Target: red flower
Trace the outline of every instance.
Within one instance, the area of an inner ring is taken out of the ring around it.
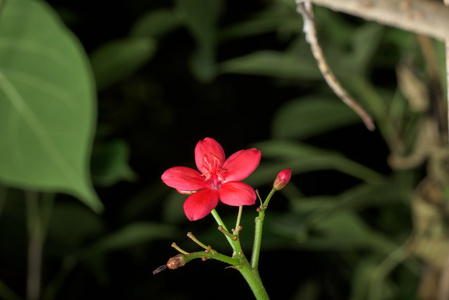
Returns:
[[[186,167],[173,167],[164,172],[162,179],[165,184],[176,189],[181,193],[190,195],[186,200],[184,204],[184,210],[186,215],[189,220],[194,221],[202,218],[209,214],[217,205],[219,200],[228,205],[235,206],[250,205],[255,204],[256,196],[254,189],[245,183],[239,182],[247,177],[256,169],[259,164],[262,153],[254,148],[247,150],[242,150],[235,153],[226,160],[225,154],[220,144],[212,138],[206,138],[202,141],[199,141],[195,149],[195,161],[199,172],[193,169]]]

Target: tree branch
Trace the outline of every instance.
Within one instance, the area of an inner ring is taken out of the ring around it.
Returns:
[[[440,40],[449,40],[449,7],[445,7],[444,3],[431,0],[311,0],[311,2],[317,5],[327,7],[331,9],[378,22],[379,23],[422,34],[431,36]]]
[[[329,86],[340,99],[348,106],[357,113],[364,123],[368,130],[372,131],[376,128],[371,117],[365,110],[343,87],[333,73],[326,60],[320,45],[319,46],[315,25],[312,7],[310,0],[296,0],[297,8],[297,12],[301,14],[304,20],[303,30],[306,36],[306,40],[311,46],[312,53],[323,76]]]

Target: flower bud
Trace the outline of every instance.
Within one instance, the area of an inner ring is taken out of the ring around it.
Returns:
[[[173,269],[173,270],[184,266],[186,262],[185,261],[185,255],[181,254],[178,254],[177,256],[171,257],[167,263],[166,267],[169,269]]]
[[[280,172],[279,173],[276,178],[273,184],[273,188],[277,191],[278,191],[284,188],[290,180],[291,178],[291,167]]]

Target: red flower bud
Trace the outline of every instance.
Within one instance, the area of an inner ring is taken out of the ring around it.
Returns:
[[[278,191],[284,188],[290,180],[291,178],[291,169],[289,168],[279,172],[273,184],[273,188],[277,191]]]

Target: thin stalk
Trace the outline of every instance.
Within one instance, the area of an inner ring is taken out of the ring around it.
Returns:
[[[228,264],[234,267],[235,267],[239,264],[239,260],[223,254],[219,253],[215,251],[213,252],[200,251],[198,252],[194,252],[184,256],[184,262],[187,263],[192,260],[195,259],[201,258],[201,259],[205,258],[210,259],[214,259]]]
[[[269,202],[276,191],[274,187],[270,192],[265,200],[261,205],[258,210],[259,210],[259,215],[255,219],[255,232],[253,248],[251,259],[251,267],[253,270],[257,270],[258,268],[259,259],[261,246],[263,221],[264,221],[265,216],[265,211],[268,206]]]
[[[40,217],[41,215],[42,233],[43,239],[45,239],[48,231],[48,227],[53,209],[54,204],[55,194],[53,193],[43,193],[42,196]]]
[[[238,215],[236,222],[235,228],[234,235],[238,236],[239,230],[240,232],[240,226],[241,218],[242,214],[243,206],[239,206],[239,210]]]
[[[214,208],[211,212],[211,213],[219,226],[221,226],[225,231],[229,233],[229,232],[226,226]],[[234,252],[237,253],[241,252],[241,248],[240,250],[239,248],[236,242],[230,236],[225,234],[225,236],[229,243],[233,249]]]
[[[0,186],[0,216],[2,215],[3,209],[5,205],[7,197],[7,188],[5,186],[1,185]]]
[[[43,241],[42,224],[40,218],[40,214],[38,194],[30,191],[26,193],[27,222],[29,239],[28,252],[28,262],[27,285],[26,300],[38,300],[40,296],[41,280],[42,255],[43,245]]]
[[[212,248],[209,246],[207,246],[196,238],[191,232],[188,232],[187,235],[189,238],[201,247],[207,250],[209,250]]]
[[[40,298],[41,290],[41,283],[42,261],[43,250],[46,233],[54,200],[54,194],[47,194],[43,195],[42,199],[39,199],[39,195],[37,192],[29,191],[25,193],[26,203],[28,233],[29,237],[28,254],[28,262],[27,285],[26,300],[37,300]]]
[[[447,117],[448,135],[449,135],[449,39],[445,39],[445,46],[446,66],[446,92],[447,108],[446,106],[447,113]],[[449,7],[449,0],[444,0],[444,5],[447,7]],[[449,140],[449,136],[448,136],[448,140]]]

